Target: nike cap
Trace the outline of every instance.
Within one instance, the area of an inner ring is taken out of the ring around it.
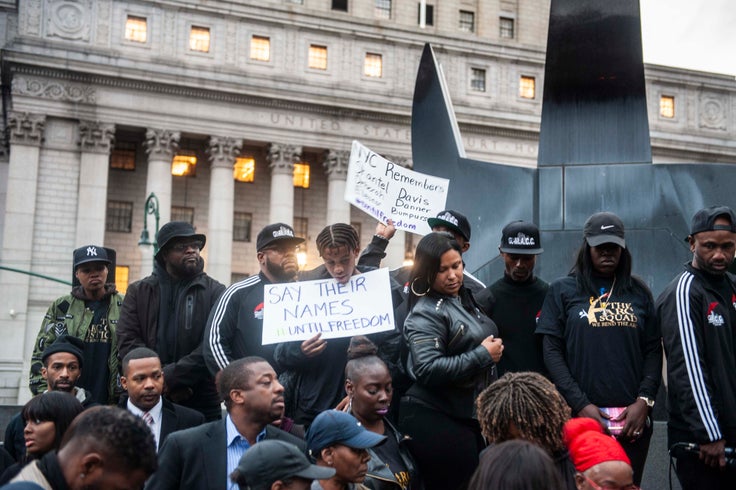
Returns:
[[[608,243],[612,243],[624,248],[626,247],[624,237],[624,225],[620,218],[614,214],[609,212],[600,212],[589,217],[585,223],[583,233],[588,244],[593,247]]]

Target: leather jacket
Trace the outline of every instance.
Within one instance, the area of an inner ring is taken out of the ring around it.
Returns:
[[[410,438],[401,434],[387,419],[383,419],[388,429],[388,437],[394,437],[398,443],[399,449],[399,456],[411,478],[409,486],[405,487],[397,480],[395,475],[388,466],[376,453],[372,447],[367,450],[371,457],[368,463],[367,477],[363,484],[372,490],[392,490],[409,488],[416,490],[423,488],[420,482],[416,465],[406,445]]]
[[[480,343],[490,335],[498,335],[498,330],[494,322],[481,311],[467,290],[463,288],[459,297],[453,297],[438,295],[432,292],[420,298],[406,319],[404,330],[404,337],[409,350],[407,368],[415,383],[407,392],[408,396],[456,418],[474,418],[474,397],[496,378],[495,365],[489,352]]]

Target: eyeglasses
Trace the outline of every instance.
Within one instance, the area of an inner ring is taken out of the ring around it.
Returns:
[[[579,473],[589,484],[595,490],[640,490],[640,488],[633,483],[629,485],[619,486],[603,486],[599,485],[588,477],[583,473]]]
[[[194,241],[190,242],[182,242],[171,245],[171,250],[178,252],[186,252],[189,248],[193,248],[194,250],[199,251],[203,248],[204,244],[200,241]]]

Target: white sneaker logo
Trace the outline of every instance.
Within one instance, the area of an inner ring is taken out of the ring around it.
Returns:
[[[601,230],[606,230],[614,227],[616,225],[606,225],[608,226],[601,225]]]

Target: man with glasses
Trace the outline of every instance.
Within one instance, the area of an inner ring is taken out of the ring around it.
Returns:
[[[202,339],[210,310],[225,289],[224,285],[210,277],[204,271],[204,259],[199,255],[206,242],[205,234],[197,234],[190,223],[176,221],[165,224],[159,231],[157,238],[159,249],[155,257],[153,274],[129,285],[117,329],[120,359],[137,347],[147,347],[157,352],[164,367],[164,396],[173,402],[196,410],[203,414],[208,421],[221,418],[220,403],[213,378],[205,366],[202,356]]]
[[[260,267],[259,274],[247,278],[230,286],[210,313],[205,334],[204,349],[205,360],[211,373],[215,374],[224,368],[234,360],[247,356],[258,356],[267,360],[272,366],[276,366],[274,359],[275,345],[262,345],[264,284],[292,282],[297,279],[298,267],[296,252],[298,245],[304,242],[304,238],[296,237],[293,228],[283,223],[275,223],[267,226],[259,232],[256,243],[257,257]]]

